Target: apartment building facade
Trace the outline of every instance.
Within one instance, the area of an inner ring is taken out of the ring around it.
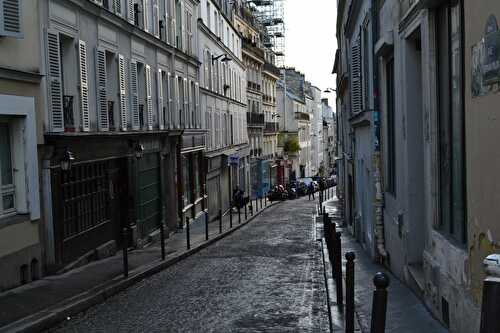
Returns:
[[[311,138],[311,158],[310,175],[319,175],[320,171],[321,161],[323,161],[323,133],[322,135],[323,127],[323,119],[321,103],[321,90],[317,87],[313,86],[310,82],[306,82],[306,106],[311,117],[310,122],[311,128],[310,132]]]
[[[132,235],[131,240],[135,246],[142,247],[163,226],[169,234],[201,214],[205,204],[203,189],[205,170],[203,166],[203,151],[205,147],[205,132],[200,104],[197,23],[199,12],[198,1],[182,0],[165,1],[149,0],[119,1],[70,1],[49,0],[39,2],[43,35],[43,71],[46,75],[42,83],[47,108],[44,117],[44,133],[46,153],[43,157],[44,211],[47,267],[59,268],[92,252],[97,248],[108,248],[111,253],[116,246],[123,246],[122,229],[127,227]]]
[[[2,270],[2,277],[0,281],[0,291],[39,279],[44,274],[43,259],[43,221],[40,197],[40,187],[41,157],[44,153],[43,146],[43,120],[44,98],[41,92],[42,68],[40,53],[41,45],[38,31],[39,21],[39,13],[36,4],[26,1],[10,1],[10,11],[0,11],[0,95],[0,266]]]
[[[204,111],[206,127],[208,131],[206,142],[207,176],[208,208],[210,218],[213,219],[230,208],[233,192],[237,187],[248,195],[250,152],[248,142],[246,107],[246,75],[245,66],[243,62],[240,35],[234,28],[231,18],[231,8],[226,1],[219,1],[203,0],[200,5],[201,12],[199,26],[200,58],[203,62],[203,69],[200,74],[201,82],[201,107]]]

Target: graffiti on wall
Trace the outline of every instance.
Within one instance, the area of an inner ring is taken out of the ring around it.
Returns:
[[[472,96],[477,97],[486,95],[490,93],[500,91],[500,33],[497,20],[494,15],[490,15],[486,24],[484,37],[476,44],[472,48],[472,56],[471,60],[472,64]]]

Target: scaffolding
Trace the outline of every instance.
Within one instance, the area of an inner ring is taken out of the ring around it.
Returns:
[[[275,55],[275,65],[281,68],[285,65],[285,23],[284,16],[285,12],[284,5],[285,0],[245,0],[250,7],[254,9],[254,14],[258,22],[264,29],[263,44],[265,47],[271,49]]]

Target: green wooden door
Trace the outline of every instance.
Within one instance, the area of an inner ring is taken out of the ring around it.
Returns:
[[[161,199],[160,176],[160,163],[159,154],[155,153],[149,153],[151,154],[146,154],[139,160],[138,167],[138,178],[137,182],[138,186],[138,221],[141,238],[145,237],[151,232],[159,227],[161,216]]]

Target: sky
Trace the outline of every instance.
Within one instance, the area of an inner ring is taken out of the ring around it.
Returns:
[[[327,88],[335,88],[336,84],[334,75],[331,74],[334,63],[334,57],[336,49],[335,25],[336,17],[336,0],[285,0],[285,45],[286,49],[285,54],[285,62],[287,66],[294,67],[301,72],[305,74],[306,79],[323,91]],[[322,95],[329,98],[329,103],[333,108],[335,105],[335,95],[332,93]]]

